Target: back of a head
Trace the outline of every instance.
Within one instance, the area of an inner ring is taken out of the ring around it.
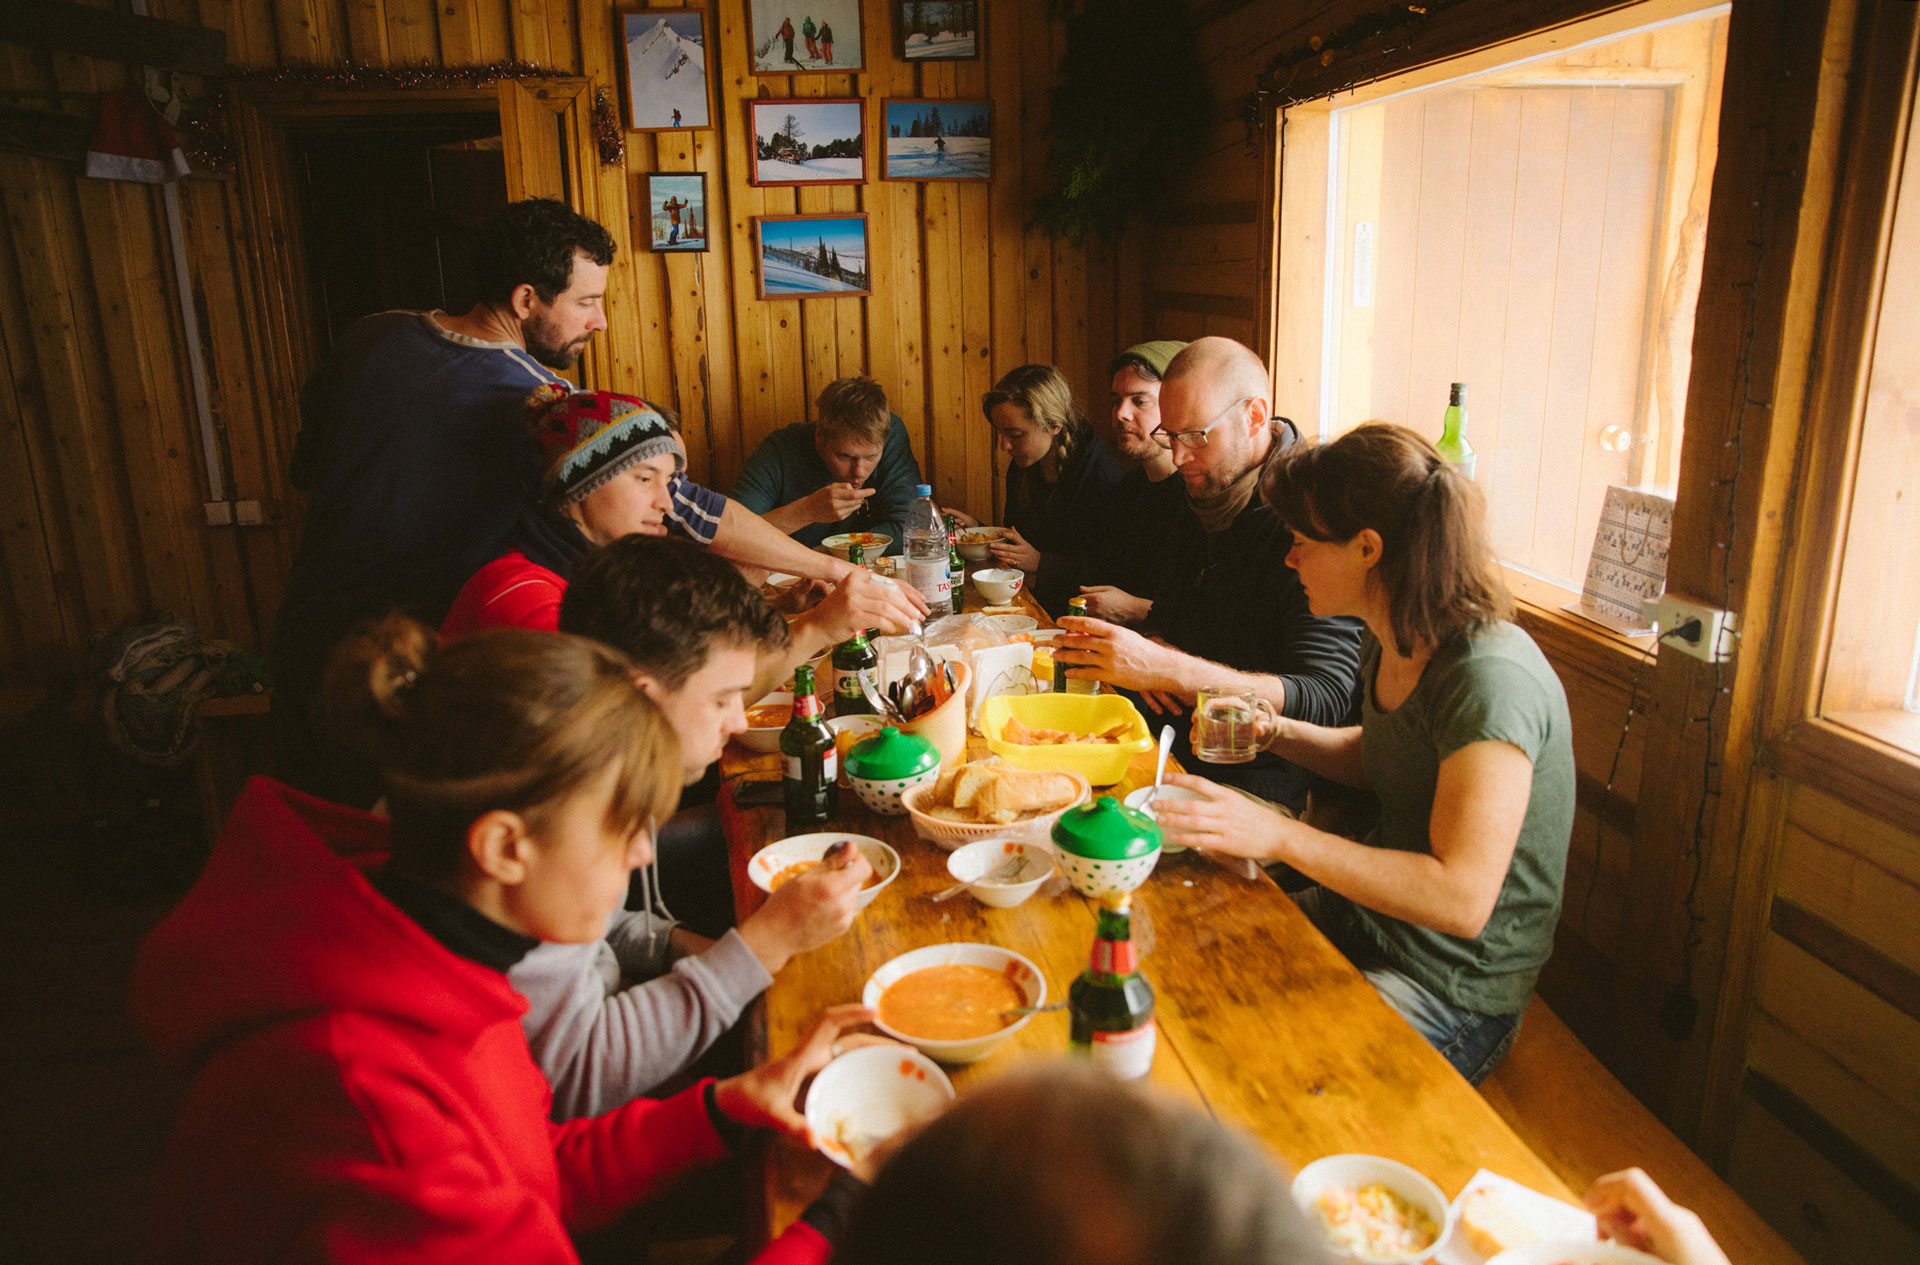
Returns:
[[[703,665],[716,642],[777,648],[787,643],[787,624],[735,568],[709,551],[683,539],[634,535],[618,540],[592,553],[579,565],[562,601],[559,629],[604,643],[626,655],[634,665],[669,689],[676,689]]]
[[[487,302],[505,304],[520,285],[532,285],[542,301],[549,304],[569,286],[576,250],[603,267],[611,264],[616,248],[612,236],[604,227],[554,199],[529,199],[512,203],[482,226],[473,251],[478,298]]]
[[[1061,1061],[1014,1073],[970,1095],[905,1146],[883,1169],[855,1212],[834,1265],[1143,1265],[1177,1260],[1182,1265],[1321,1265],[1329,1260],[1319,1236],[1293,1201],[1282,1175],[1257,1148],[1204,1115],[1145,1087],[1118,1082],[1086,1065]]]
[[[431,631],[395,615],[351,636],[334,651],[323,680],[315,730],[334,749],[359,753],[384,792],[392,825],[393,865],[417,877],[436,881],[457,875],[470,823],[496,809],[516,812],[538,823],[553,806],[618,768],[608,824],[625,829],[672,814],[683,783],[679,744],[668,722],[633,684],[631,663],[615,650],[584,638],[522,629],[496,629],[436,649]]]
[[[855,376],[837,379],[822,389],[817,401],[818,417],[817,426],[823,434],[851,434],[864,442],[885,446],[891,427],[891,414],[885,392],[878,382],[868,377]]]

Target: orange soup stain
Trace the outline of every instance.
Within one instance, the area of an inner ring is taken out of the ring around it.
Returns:
[[[999,1012],[1026,1005],[1025,992],[1005,973],[989,967],[970,965],[941,965],[910,972],[886,988],[879,999],[878,1011],[881,1022],[899,1032],[926,1040],[965,1040],[991,1035],[1011,1022]]]

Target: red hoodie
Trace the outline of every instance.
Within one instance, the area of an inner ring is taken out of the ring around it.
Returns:
[[[388,848],[385,821],[256,778],[245,787],[200,882],[143,946],[132,980],[133,1017],[162,1057],[194,1075],[154,1190],[152,1256],[163,1261],[232,1262],[265,1260],[574,1262],[570,1235],[604,1223],[726,1152],[703,1106],[704,1083],[665,1101],[640,1099],[602,1117],[551,1124],[549,1088],[529,1055],[519,1022],[527,1005],[501,973],[451,952],[370,886]],[[824,1261],[826,1241],[799,1222],[761,1260]]]

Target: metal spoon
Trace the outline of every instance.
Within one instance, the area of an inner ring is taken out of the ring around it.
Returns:
[[[1008,1018],[1017,1018],[1032,1014],[1045,1013],[1066,1009],[1070,1003],[1066,1000],[1059,1000],[1042,1005],[1023,1007],[1003,1010],[998,1013],[1002,1016]]]
[[[1147,802],[1150,803],[1157,799],[1158,793],[1162,786],[1166,767],[1174,735],[1171,725],[1164,725],[1160,733],[1156,773],[1153,785],[1153,794],[1147,797]]]
[[[1009,858],[999,866],[976,879],[959,882],[933,895],[930,899],[936,903],[944,901],[956,895],[977,883],[1001,882],[1009,879],[1023,867],[1027,858],[1025,852],[1021,852]]]

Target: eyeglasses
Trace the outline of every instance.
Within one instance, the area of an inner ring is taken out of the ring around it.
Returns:
[[[1229,406],[1206,427],[1196,430],[1169,432],[1162,426],[1156,426],[1150,435],[1162,448],[1171,450],[1177,445],[1193,450],[1205,448],[1210,441],[1210,434],[1236,410],[1256,397],[1243,397]]]

